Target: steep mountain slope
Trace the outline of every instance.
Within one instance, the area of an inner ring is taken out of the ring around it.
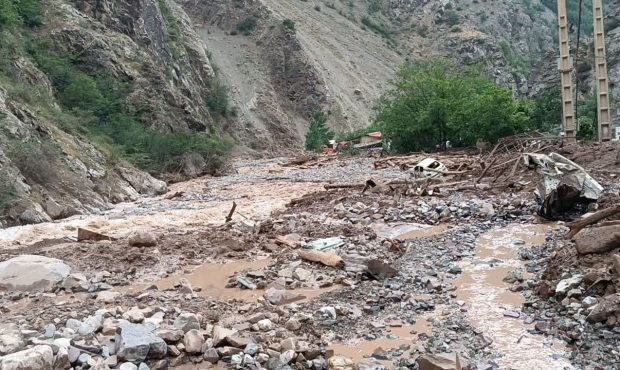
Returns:
[[[215,121],[206,101],[212,92],[213,72],[203,44],[183,10],[172,2],[148,0],[137,3],[118,0],[81,1],[72,4],[55,0],[46,0],[41,3],[41,20],[33,27],[21,26],[22,18],[15,17],[15,24],[0,24],[0,191],[0,224],[29,223],[64,217],[73,214],[107,207],[109,203],[135,199],[139,193],[156,194],[165,190],[165,184],[134,168],[118,156],[118,148],[123,145],[122,155],[136,163],[144,162],[143,152],[148,149],[152,156],[158,148],[139,148],[144,142],[139,137],[170,138],[169,132],[197,132],[215,128]],[[155,135],[142,127],[149,127]]]

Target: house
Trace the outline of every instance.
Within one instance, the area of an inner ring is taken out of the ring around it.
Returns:
[[[371,132],[353,140],[354,147],[358,148],[362,148],[381,147],[383,142],[383,134],[378,131],[376,132]]]

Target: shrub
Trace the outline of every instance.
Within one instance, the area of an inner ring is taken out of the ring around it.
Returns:
[[[450,28],[450,32],[455,33],[457,33],[462,32],[462,28],[458,26],[457,26]]]
[[[307,150],[320,151],[335,135],[327,128],[326,123],[327,118],[324,112],[318,111],[312,114],[312,121],[308,132],[305,138],[305,146]]]
[[[460,23],[460,17],[456,11],[450,10],[446,10],[442,16],[440,20],[441,22],[446,24],[449,26],[454,26]]]
[[[206,98],[206,102],[210,112],[213,117],[216,118],[227,115],[228,110],[229,106],[229,89],[225,86],[216,81],[213,87],[210,95]]]
[[[59,164],[59,149],[52,144],[51,141],[44,139],[39,140],[33,138],[23,141],[16,141],[12,142],[8,151],[7,155],[25,178],[30,181],[42,185],[46,185],[55,182],[58,177],[57,171]]]
[[[247,36],[251,34],[255,29],[257,25],[257,18],[254,16],[248,16],[237,24],[236,29],[243,34]]]
[[[24,25],[30,27],[35,27],[43,24],[43,12],[40,0],[0,0],[0,27],[20,26]]]
[[[382,0],[370,0],[368,7],[369,14],[370,13],[374,13],[380,11],[382,8]]]
[[[15,180],[13,176],[11,176],[7,170],[0,170],[0,210],[6,208],[17,196],[17,191],[15,185]]]
[[[284,19],[282,23],[284,27],[292,31],[295,31],[296,29],[295,23],[293,20],[289,19]]]
[[[374,32],[382,36],[388,40],[393,42],[392,34],[390,30],[384,24],[378,23],[373,22],[370,18],[366,17],[362,17],[362,24],[367,27]]]
[[[423,37],[427,37],[429,28],[428,27],[427,25],[421,25],[416,28],[416,32],[417,32],[419,36]]]
[[[315,10],[319,12],[321,11],[321,9],[320,5],[315,5],[314,7],[314,11]]]

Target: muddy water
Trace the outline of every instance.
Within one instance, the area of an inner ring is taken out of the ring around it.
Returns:
[[[384,337],[376,340],[365,340],[357,339],[344,343],[335,343],[329,347],[334,350],[334,354],[345,356],[351,359],[357,364],[366,358],[369,358],[376,349],[380,347],[390,352],[391,349],[395,349],[402,345],[406,345],[414,347],[419,333],[431,334],[431,327],[426,318],[422,318],[412,325],[405,325],[401,327],[386,328]],[[379,361],[388,369],[392,368],[391,361]],[[398,337],[394,339],[387,338],[387,335],[394,335]],[[402,356],[407,358],[407,355]]]
[[[563,342],[541,335],[532,335],[527,332],[533,325],[525,325],[523,320],[504,316],[505,310],[519,311],[524,300],[521,294],[509,291],[510,285],[502,281],[508,272],[524,267],[518,256],[518,248],[544,244],[546,233],[552,229],[550,225],[513,225],[493,230],[481,235],[476,246],[476,257],[462,263],[463,273],[456,282],[458,299],[464,301],[470,322],[494,343],[490,344],[504,356],[497,361],[501,368],[531,370],[535,369],[556,370],[572,369],[570,362],[560,356],[567,357]]]
[[[235,277],[237,273],[245,271],[254,271],[261,270],[269,266],[273,261],[269,258],[252,261],[247,261],[243,260],[233,261],[224,264],[210,263],[204,264],[187,273],[183,273],[175,274],[159,280],[153,283],[161,290],[170,289],[182,279],[186,279],[192,286],[202,288],[198,294],[202,296],[224,300],[233,299],[249,302],[256,302],[259,298],[263,297],[264,290],[260,289],[255,290],[236,288],[227,288],[226,286],[231,278]],[[302,288],[291,290],[293,292],[301,296],[297,302],[307,301],[316,297],[324,293],[340,289],[341,285],[333,285],[328,287],[312,289],[310,288]],[[137,292],[144,289],[149,285],[143,284],[136,284],[118,291],[125,292]]]

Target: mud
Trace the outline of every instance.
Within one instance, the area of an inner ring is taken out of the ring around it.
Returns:
[[[556,369],[560,370],[573,369],[569,361],[561,357],[568,357],[565,345],[560,341],[538,335],[530,335],[528,329],[533,329],[533,324],[525,325],[523,319],[506,316],[507,312],[519,314],[525,298],[519,293],[509,291],[511,285],[502,280],[510,272],[525,267],[518,254],[520,247],[527,248],[544,244],[546,234],[553,229],[552,225],[539,224],[537,225],[514,225],[492,230],[480,236],[475,249],[475,255],[471,260],[460,263],[463,270],[461,277],[455,281],[458,299],[464,301],[464,305],[467,309],[470,322],[487,337],[492,341],[491,345],[504,355],[498,362],[501,367],[520,369]]]

